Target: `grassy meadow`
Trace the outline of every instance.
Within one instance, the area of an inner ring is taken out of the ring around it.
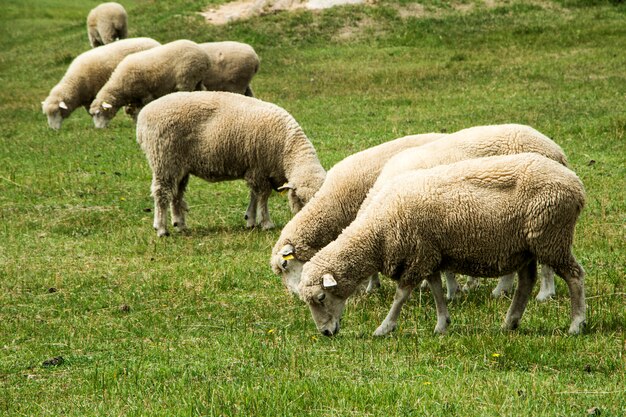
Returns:
[[[243,218],[249,195],[243,181],[209,184],[192,177],[187,193],[190,232],[158,239],[152,227],[149,166],[136,143],[133,123],[121,111],[107,129],[97,130],[84,109],[77,109],[58,132],[49,128],[39,106],[75,56],[89,48],[84,19],[97,0],[0,0],[0,416],[543,416],[626,416],[626,4],[620,1],[547,0],[501,1],[379,0],[372,6],[351,6],[318,12],[278,13],[218,27],[208,25],[197,13],[209,7],[210,0],[122,0],[129,14],[130,36],[150,36],[163,43],[184,37],[196,41],[235,40],[251,44],[262,58],[261,69],[251,84],[258,98],[284,106],[302,125],[327,169],[349,154],[406,134],[456,130],[475,125],[515,122],[531,125],[559,142],[587,189],[587,205],[578,223],[574,253],[587,271],[588,326],[583,336],[568,337],[570,302],[564,282],[557,277],[557,298],[543,304],[531,299],[518,332],[499,330],[511,299],[492,300],[493,279],[448,304],[452,321],[447,336],[434,336],[435,308],[431,293],[416,291],[405,306],[396,332],[382,339],[370,336],[391,306],[395,285],[386,278],[378,294],[354,296],[347,305],[340,334],[333,338],[319,336],[306,305],[288,294],[268,266],[271,248],[291,216],[285,198],[277,194],[270,199],[270,213],[278,227],[273,231],[247,230]]]

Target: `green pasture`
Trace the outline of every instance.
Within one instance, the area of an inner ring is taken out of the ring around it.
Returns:
[[[327,169],[349,154],[406,134],[456,130],[475,125],[516,122],[531,125],[559,142],[587,189],[587,205],[578,223],[574,252],[587,273],[588,326],[583,336],[567,336],[570,303],[565,284],[557,278],[557,297],[546,303],[530,302],[519,331],[503,332],[499,328],[511,300],[490,298],[495,279],[449,303],[452,323],[446,336],[434,336],[435,308],[430,292],[416,292],[405,307],[395,334],[381,339],[370,336],[391,306],[395,285],[386,278],[379,293],[350,299],[338,337],[326,338],[317,333],[307,306],[286,292],[268,265],[271,248],[291,216],[285,198],[277,194],[270,199],[270,212],[278,228],[272,231],[246,230],[243,216],[249,195],[242,181],[211,184],[192,178],[187,192],[190,232],[158,239],[152,227],[149,166],[135,141],[134,123],[120,112],[108,129],[96,130],[84,109],[78,109],[57,132],[49,128],[39,106],[75,56],[89,48],[84,19],[97,0],[0,0],[0,416],[625,416],[626,410],[626,6],[622,1],[544,0],[512,1],[376,1],[373,6],[349,6],[318,12],[277,13],[220,27],[209,26],[199,14],[211,0],[121,0],[129,13],[130,36],[148,36],[164,42],[186,37],[195,41],[234,40],[251,44],[261,57],[261,69],[251,84],[258,98],[284,106],[303,127]]]

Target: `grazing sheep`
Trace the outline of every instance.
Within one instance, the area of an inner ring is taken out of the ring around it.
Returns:
[[[146,104],[162,96],[177,91],[191,91],[204,89],[202,82],[210,67],[209,56],[195,43],[188,40],[178,40],[145,51],[136,53],[128,56],[121,61],[107,82],[98,93],[90,107],[90,113],[97,128],[105,128],[121,107],[128,106],[133,110],[129,113],[135,120],[137,111]]]
[[[104,86],[119,63],[128,55],[153,48],[161,44],[151,38],[129,38],[88,51],[81,54],[73,60],[61,81],[51,90],[47,98],[42,103],[42,110],[47,117],[49,126],[54,129],[60,129],[62,122],[77,108],[83,105],[88,112],[89,107],[100,89]]]
[[[517,271],[519,281],[503,327],[511,330],[517,328],[536,279],[536,261],[551,266],[568,284],[572,304],[570,334],[580,333],[585,319],[584,272],[571,253],[576,221],[585,203],[585,193],[582,183],[575,174],[563,165],[535,153],[479,158],[412,172],[393,178],[383,186],[367,207],[339,237],[317,253],[303,268],[299,290],[301,298],[308,303],[319,331],[328,336],[337,334],[345,302],[363,279],[380,270],[397,282],[397,290],[390,312],[373,335],[384,335],[394,330],[402,306],[415,286],[425,278],[429,282],[437,307],[436,333],[444,333],[450,321],[441,285],[440,272],[445,270],[476,276],[492,277]]]
[[[309,261],[313,255],[337,237],[354,219],[369,190],[376,180],[385,163],[393,156],[406,149],[426,144],[443,136],[443,134],[430,133],[402,137],[373,147],[349,156],[338,163],[329,171],[323,184],[309,204],[292,218],[283,229],[279,238],[274,247],[270,263],[274,272],[282,277],[283,282],[290,291],[296,293],[303,264]]]
[[[212,91],[227,91],[235,93],[243,94],[247,96],[254,96],[250,84],[251,80],[258,71],[260,62],[255,50],[249,45],[244,43],[229,41],[222,42],[210,42],[198,44],[208,54],[211,64],[209,71],[204,78],[203,83],[207,90]]]
[[[245,179],[250,189],[250,202],[245,215],[248,228],[259,224],[264,230],[273,227],[268,211],[267,202],[272,189],[287,191],[291,210],[296,213],[310,200],[323,183],[325,172],[318,159],[314,148],[294,118],[281,107],[257,99],[227,92],[196,92],[192,93],[174,93],[163,97],[147,105],[139,114],[137,125],[137,140],[146,155],[153,173],[152,192],[155,202],[154,226],[159,236],[168,235],[166,221],[168,205],[171,205],[173,226],[184,230],[186,206],[183,196],[190,173],[211,182],[239,179]],[[261,214],[257,223],[257,212]]]
[[[531,127],[517,124],[479,126],[461,130],[451,134],[442,139],[418,148],[409,149],[397,154],[387,162],[360,209],[363,212],[381,187],[393,177],[412,170],[427,168],[473,158],[529,152],[534,152],[554,160],[566,166],[567,160],[563,150],[554,142],[546,136]],[[513,282],[513,275],[504,277],[493,292],[494,296],[500,296],[505,291],[511,289]],[[447,290],[447,298],[452,300],[458,287],[454,276],[446,272]],[[549,268],[543,268],[542,283],[542,288],[554,288],[553,273]],[[368,288],[374,288],[380,285],[375,274],[373,281],[369,283]],[[537,299],[545,298],[546,293],[540,293]]]
[[[127,14],[124,8],[121,4],[114,2],[107,2],[99,5],[91,10],[87,17],[87,29],[89,41],[92,48],[111,43],[117,40],[125,39],[128,35],[127,24]]]

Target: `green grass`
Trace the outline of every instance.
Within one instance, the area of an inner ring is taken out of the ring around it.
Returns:
[[[543,305],[531,300],[519,331],[508,333],[498,330],[510,300],[491,300],[492,281],[450,303],[452,322],[446,337],[434,337],[435,313],[431,294],[416,292],[404,309],[397,332],[380,340],[370,336],[392,303],[394,285],[386,279],[379,294],[352,298],[346,310],[340,335],[331,339],[318,335],[306,305],[287,294],[269,267],[269,253],[280,232],[247,231],[243,223],[248,191],[242,182],[208,184],[192,178],[188,192],[190,233],[157,240],[151,225],[150,170],[134,139],[134,124],[119,114],[107,130],[96,130],[84,110],[77,110],[58,133],[49,129],[39,105],[76,55],[88,48],[84,17],[97,1],[0,0],[0,369],[0,416],[114,416],[323,415],[418,416],[585,415],[595,406],[605,417],[626,415],[626,70],[626,6],[621,2],[567,0],[497,3],[424,1],[420,14],[406,1],[379,1],[375,7],[349,7],[316,13],[277,14],[221,27],[207,26],[197,14],[208,0],[126,1],[132,36],[151,36],[162,42],[186,37],[198,41],[230,39],[252,44],[262,58],[261,70],[252,83],[258,97],[285,107],[302,124],[327,169],[348,154],[402,135],[431,131],[452,131],[473,125],[512,122],[530,124],[561,144],[588,191],[588,203],[578,225],[574,252],[587,271],[588,329],[582,337],[568,337],[569,301],[564,283],[557,280],[557,298]],[[291,217],[284,197],[272,196],[270,209],[276,225],[283,226]],[[61,355],[63,363],[47,366],[43,363]]]

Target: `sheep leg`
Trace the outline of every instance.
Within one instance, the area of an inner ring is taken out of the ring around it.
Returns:
[[[167,228],[167,220],[168,208],[172,199],[173,181],[161,180],[154,176],[153,179],[151,189],[155,204],[153,228],[157,231],[157,235],[160,237],[169,235]]]
[[[380,288],[381,284],[380,282],[378,273],[375,273],[369,277],[368,285],[366,289],[366,293],[371,293],[377,289]]]
[[[563,266],[557,267],[552,266],[557,274],[563,278],[567,283],[571,300],[571,315],[572,319],[569,331],[570,334],[579,334],[584,328],[586,317],[586,308],[584,288],[584,280],[585,272],[572,255],[570,255],[569,264]]]
[[[392,306],[386,317],[379,327],[374,331],[373,336],[385,336],[396,328],[397,320],[400,314],[403,305],[409,297],[415,285],[408,283],[402,283],[398,282],[398,283]]]
[[[435,333],[439,334],[443,334],[446,332],[447,326],[450,322],[449,314],[447,308],[446,302],[444,298],[440,273],[436,273],[429,276],[427,280],[431,290],[436,305],[437,317],[437,324],[434,330]]]
[[[172,218],[172,225],[181,231],[187,228],[186,226],[185,215],[188,210],[187,204],[184,199],[184,193],[186,189],[189,179],[189,174],[186,174],[181,180],[178,184],[178,186],[175,191],[171,204]]]
[[[256,224],[256,218],[257,212],[256,214],[257,200],[257,195],[251,188],[250,193],[250,201],[243,219],[247,220],[246,221],[246,228],[253,228]]]
[[[537,263],[535,258],[526,265],[518,270],[518,285],[514,293],[512,302],[508,310],[503,326],[504,329],[509,330],[514,330],[519,327],[519,323],[524,312],[537,277]]]
[[[447,291],[446,296],[447,300],[452,300],[455,296],[458,291],[458,282],[456,281],[455,274],[452,272],[448,271],[444,271],[444,275],[446,280],[446,287]]]
[[[555,295],[554,270],[550,266],[546,265],[542,265],[541,273],[540,290],[536,297],[536,301],[545,301],[551,298]]]
[[[503,296],[508,293],[511,293],[513,288],[515,274],[511,273],[500,277],[498,284],[491,293],[494,298],[499,298]]]
[[[472,290],[480,285],[480,278],[474,277],[468,277],[466,284],[463,286],[462,291],[467,292]]]
[[[270,218],[269,213],[268,204],[268,200],[271,193],[271,188],[269,187],[265,188],[258,192],[257,205],[257,211],[260,218],[259,224],[263,230],[267,230],[272,229],[274,225]]]

